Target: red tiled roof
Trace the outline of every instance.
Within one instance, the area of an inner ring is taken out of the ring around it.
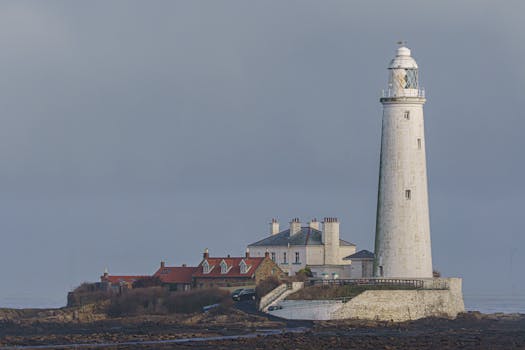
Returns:
[[[197,269],[193,275],[195,277],[242,277],[251,278],[257,269],[264,260],[264,257],[252,257],[248,258],[242,257],[216,257],[204,259],[197,268]],[[247,273],[242,274],[240,268],[240,264],[243,259],[249,268]],[[220,265],[223,260],[225,261],[228,267],[227,273],[221,273],[221,267]],[[210,273],[203,273],[203,266],[204,261],[207,261],[210,267]]]
[[[106,276],[102,276],[101,279],[102,281],[106,281],[112,284],[117,284],[123,282],[131,284],[135,281],[142,278],[151,277],[149,276],[143,276],[135,275],[137,276],[127,275],[123,275],[119,276],[113,275],[110,275]]]
[[[184,266],[180,267],[161,267],[154,273],[153,277],[159,277],[163,283],[177,283],[192,284],[192,276],[194,272],[199,268],[195,267],[189,267]]]

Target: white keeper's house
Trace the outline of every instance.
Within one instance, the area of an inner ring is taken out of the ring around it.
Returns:
[[[348,258],[356,252],[356,245],[340,238],[340,224],[337,218],[325,217],[322,223],[314,219],[303,226],[298,218],[292,219],[288,228],[280,231],[279,222],[275,219],[271,219],[269,236],[247,246],[253,257],[263,257],[267,251],[272,259],[280,268],[291,276],[308,266],[315,277],[324,278],[350,278],[352,260]]]

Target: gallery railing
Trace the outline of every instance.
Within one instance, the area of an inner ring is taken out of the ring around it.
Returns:
[[[327,285],[342,286],[347,285],[379,287],[383,286],[392,287],[398,287],[401,289],[448,289],[448,283],[442,280],[438,283],[432,280],[418,279],[408,279],[374,278],[348,279],[325,279],[311,278],[304,284],[309,286],[320,285]]]

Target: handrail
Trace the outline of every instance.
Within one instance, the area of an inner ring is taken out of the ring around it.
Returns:
[[[408,89],[396,90],[392,89],[388,88],[390,89],[383,89],[381,95],[382,98],[408,97],[412,97],[425,98],[425,90],[423,89]]]
[[[378,278],[343,279],[322,279],[310,278],[308,282],[311,285],[341,285],[376,286],[391,286],[408,287],[416,289],[449,289],[447,281],[442,281],[438,285],[437,283],[425,284],[425,280],[415,279],[400,279]]]

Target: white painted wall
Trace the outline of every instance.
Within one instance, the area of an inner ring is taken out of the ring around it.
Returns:
[[[324,246],[320,245],[318,246],[307,246],[306,251],[306,263],[309,265],[320,265],[324,264]]]
[[[268,313],[275,316],[287,319],[310,320],[327,320],[331,319],[333,313],[342,306],[342,301],[320,300],[284,300],[279,303],[283,308],[279,310],[269,311]]]
[[[375,276],[381,276],[379,266],[383,267],[383,277],[392,278],[432,278],[432,268],[427,183],[426,162],[424,137],[423,104],[425,99],[413,98],[404,98],[384,103],[379,189],[376,235],[376,265]],[[410,190],[410,199],[406,198],[406,190]],[[409,112],[409,119],[404,118],[407,111]],[[421,148],[418,147],[418,138],[421,142]]]
[[[335,265],[340,263],[341,259],[340,252],[339,229],[340,225],[336,218],[326,218],[323,222],[322,241],[325,247],[324,254],[324,263],[330,265]]]
[[[291,247],[283,246],[266,246],[264,247],[250,246],[250,254],[255,257],[263,257],[267,249],[270,254],[270,258],[272,252],[275,253],[276,258],[276,262],[281,269],[286,272],[290,275],[294,275],[298,271],[304,268],[307,264],[307,257],[308,259],[307,249],[309,250],[310,246],[289,246]],[[295,262],[295,253],[298,251],[300,260],[298,265]],[[287,263],[284,263],[284,255],[285,251],[287,254]],[[315,253],[310,253],[310,258]]]
[[[338,264],[347,265],[351,264],[351,261],[349,260],[343,260],[344,258],[353,254],[356,252],[356,246],[340,246],[339,251],[339,256],[340,258]]]
[[[353,259],[352,264],[348,267],[350,278],[371,278],[373,275],[373,261],[370,259]]]

